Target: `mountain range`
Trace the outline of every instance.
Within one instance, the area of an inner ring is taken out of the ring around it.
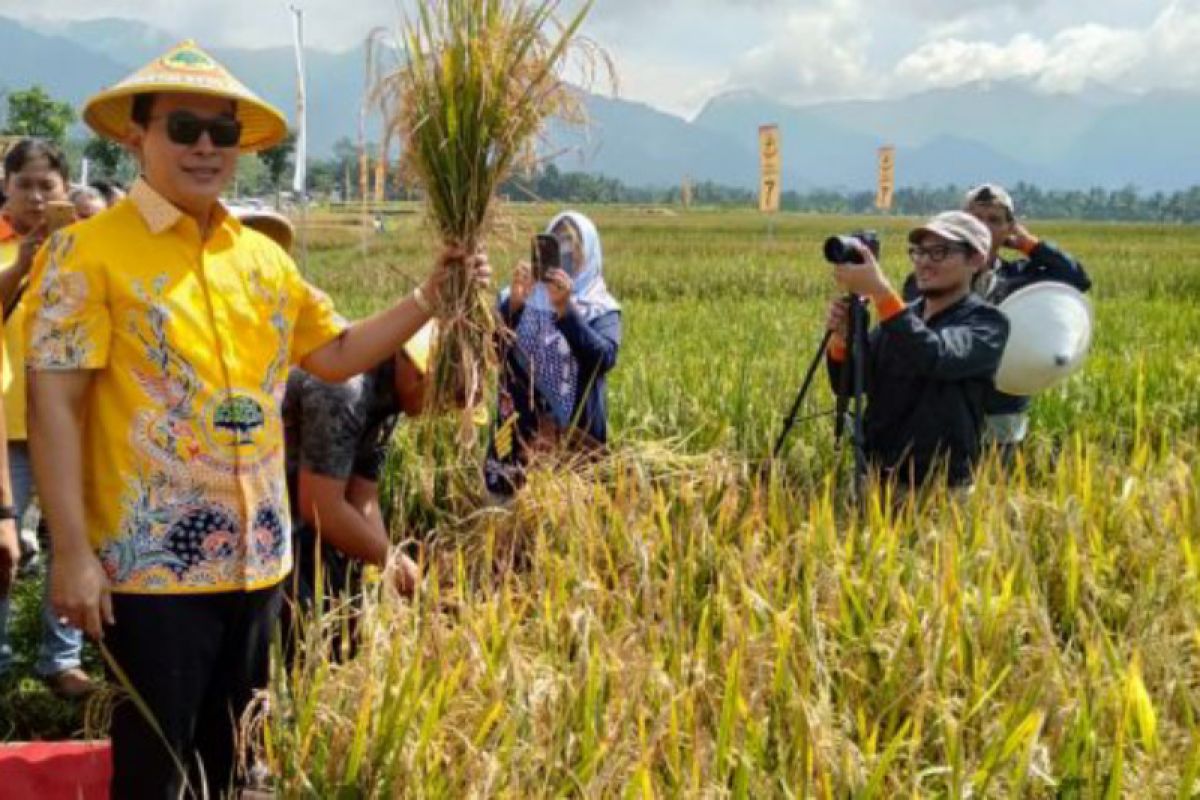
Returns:
[[[633,186],[676,186],[683,177],[741,187],[757,186],[757,127],[767,122],[780,125],[784,188],[863,190],[875,185],[875,150],[884,143],[897,146],[897,185],[909,186],[1028,181],[1046,188],[1135,187],[1145,191],[1174,190],[1200,183],[1200,93],[1164,92],[1133,94],[1097,85],[1072,94],[1046,95],[1016,82],[973,84],[901,97],[792,106],[750,90],[714,96],[691,121],[636,102],[594,94],[585,96],[591,122],[584,131],[552,127],[549,147],[559,168],[602,174]],[[118,80],[174,43],[176,38],[135,21],[118,19],[31,25],[0,16],[0,90],[20,90],[36,83],[78,107],[89,94]],[[364,51],[359,47],[342,53],[307,50],[310,154],[329,156],[337,139],[355,136],[363,79]],[[290,48],[241,49],[214,47],[210,52],[267,99],[285,110],[295,105],[294,62]]]

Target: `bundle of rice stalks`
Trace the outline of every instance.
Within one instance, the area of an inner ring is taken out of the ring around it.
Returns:
[[[554,115],[578,119],[579,100],[562,76],[579,27],[591,6],[591,0],[565,22],[558,15],[561,0],[441,0],[418,4],[419,16],[401,30],[407,62],[378,82],[375,97],[393,96],[396,116],[386,122],[401,131],[404,171],[424,189],[430,219],[443,243],[473,254],[492,228],[495,191],[528,153],[545,120]],[[477,402],[497,367],[493,340],[494,318],[490,300],[474,285],[465,262],[453,265],[438,300],[439,339],[432,359],[430,409],[441,414]],[[469,411],[463,415],[460,438],[472,440],[476,431]]]

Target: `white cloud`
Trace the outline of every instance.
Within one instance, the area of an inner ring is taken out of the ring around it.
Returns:
[[[867,55],[871,42],[867,29],[862,23],[862,9],[858,0],[828,0],[809,9],[789,12],[773,26],[770,36],[765,42],[744,52],[729,69],[728,88],[749,88],[790,102],[809,102],[830,99],[862,91],[870,77]]]
[[[1022,33],[1001,44],[983,40],[967,41],[955,38],[927,42],[899,61],[894,70],[894,85],[914,89],[952,86],[979,80],[1024,80],[1045,93],[1074,92],[1093,82],[1133,92],[1165,87],[1192,88],[1200,71],[1194,55],[1200,48],[1200,1],[1180,0],[1169,3],[1149,27],[1141,29],[1087,23],[1065,29],[1047,38]]]
[[[1200,78],[1200,0],[1054,0],[768,0],[598,0],[585,30],[612,53],[620,74],[621,95],[687,116],[699,109],[710,95],[726,89],[747,88],[797,103],[901,94],[985,79],[1023,81],[1043,91],[1073,91],[1093,80],[1133,92],[1163,87],[1196,88]],[[283,0],[0,0],[0,14],[23,19],[75,20],[117,16],[134,18],[179,37],[192,36],[207,44],[257,47],[289,44],[290,24]],[[411,8],[417,0],[290,0],[305,8],[309,44],[328,49],[345,49],[358,45],[371,26],[396,22],[401,8]]]

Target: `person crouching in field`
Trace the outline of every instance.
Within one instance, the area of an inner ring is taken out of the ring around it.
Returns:
[[[54,559],[51,577],[53,605],[64,619],[97,639],[152,717],[127,700],[115,706],[111,725],[113,798],[226,797],[241,780],[235,775],[237,726],[253,694],[267,685],[270,639],[278,618],[282,582],[291,570],[292,558],[281,408],[290,364],[330,381],[342,381],[384,361],[428,321],[450,261],[464,254],[446,251],[422,286],[385,311],[350,326],[337,315],[328,297],[303,279],[289,256],[270,239],[241,225],[218,200],[235,173],[239,155],[275,146],[287,135],[287,120],[189,40],[87,102],[83,118],[99,135],[124,144],[138,159],[142,175],[118,205],[53,236],[38,254],[26,298],[30,436],[37,486],[50,523]]]
[[[951,487],[969,486],[980,451],[984,424],[984,404],[1008,337],[1009,323],[1002,313],[971,292],[972,280],[984,264],[992,243],[989,230],[966,212],[944,212],[908,234],[920,298],[907,306],[891,285],[868,247],[859,244],[864,263],[835,265],[835,280],[844,291],[871,300],[880,323],[870,332],[866,366],[865,449],[870,472],[903,490],[924,485],[930,477],[942,472]],[[849,317],[847,300],[843,297],[830,305],[827,325],[833,333],[827,360],[835,393],[842,385],[842,371],[854,368],[845,356]]]
[[[485,464],[485,477],[488,491],[498,499],[510,497],[523,485],[525,468],[534,453],[554,451],[560,447],[586,449],[604,446],[608,439],[606,377],[615,365],[621,341],[621,308],[608,290],[603,275],[603,257],[599,233],[591,220],[579,212],[565,212],[553,218],[545,230],[558,240],[562,268],[549,270],[542,280],[534,282],[530,263],[519,262],[510,287],[501,294],[499,309],[504,325],[502,352],[503,359],[496,418]]]

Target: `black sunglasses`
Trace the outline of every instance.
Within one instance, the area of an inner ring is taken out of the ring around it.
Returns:
[[[166,132],[170,141],[176,144],[187,146],[195,145],[206,130],[213,146],[219,148],[228,148],[237,146],[241,138],[242,124],[237,118],[226,116],[219,116],[205,119],[185,110],[177,110],[166,114]]]

